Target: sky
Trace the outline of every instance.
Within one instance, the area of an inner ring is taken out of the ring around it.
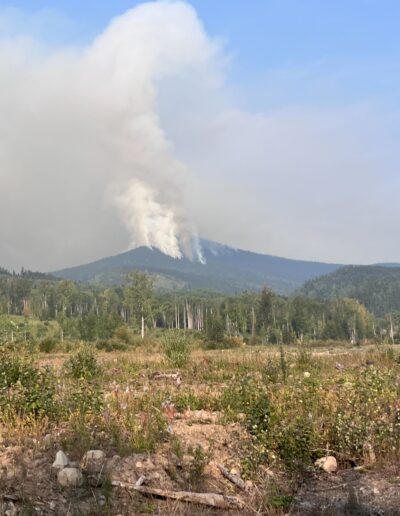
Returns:
[[[400,262],[400,241],[396,239],[400,218],[400,159],[398,145],[400,133],[400,41],[398,34],[400,3],[387,0],[250,0],[208,0],[144,2],[92,0],[56,2],[19,0],[0,4],[0,265],[50,270],[85,262],[139,245],[152,245],[175,257],[188,256],[201,259],[198,236],[237,247],[286,257],[345,263]]]

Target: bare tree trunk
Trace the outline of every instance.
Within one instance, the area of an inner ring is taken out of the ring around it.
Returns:
[[[190,330],[194,329],[193,328],[193,313],[191,305],[186,301],[187,322],[187,328]]]
[[[394,343],[394,331],[392,317],[390,313],[390,338],[392,342],[393,345]]]
[[[252,307],[252,318],[251,335],[251,340],[253,344],[255,340],[255,330],[256,320],[254,307]]]

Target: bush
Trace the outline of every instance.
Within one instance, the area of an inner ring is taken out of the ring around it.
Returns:
[[[16,416],[21,417],[29,416],[38,419],[43,417],[54,418],[57,413],[55,400],[56,382],[54,375],[50,369],[38,367],[30,358],[19,356],[14,351],[2,350],[0,358],[0,414],[12,418]]]
[[[46,337],[39,342],[39,351],[43,353],[51,353],[55,348],[57,344],[56,340],[50,337]]]
[[[224,339],[225,326],[223,322],[220,318],[216,316],[212,316],[207,322],[206,329],[206,337],[207,341],[211,342],[215,342],[222,343]]]
[[[103,351],[109,352],[116,351],[126,351],[128,348],[127,344],[123,343],[124,342],[119,342],[112,340],[100,340],[96,342],[96,349]]]
[[[226,337],[221,340],[209,340],[205,342],[204,348],[208,350],[227,349],[235,349],[239,348],[243,346],[243,340],[237,337]]]
[[[267,394],[262,383],[254,378],[250,373],[233,379],[230,385],[224,392],[221,401],[222,405],[228,413],[235,415],[244,414],[245,418],[245,425],[249,433],[257,438],[262,435],[267,433],[269,428],[270,422],[271,405]]]
[[[104,393],[99,382],[82,378],[70,385],[65,397],[64,402],[65,407],[72,413],[74,413],[82,417],[91,414],[97,414],[104,408]]]
[[[164,338],[163,349],[165,355],[172,366],[179,368],[186,366],[190,358],[191,352],[190,345],[186,337],[186,335],[178,330],[173,331],[169,331],[164,334]]]
[[[133,335],[131,330],[125,325],[119,325],[115,330],[113,334],[113,341],[121,342],[127,345],[135,344],[134,343],[134,335]]]
[[[76,353],[67,360],[64,364],[64,370],[69,377],[76,379],[81,379],[90,380],[100,376],[102,371],[100,366],[98,365],[94,352],[87,348],[84,348]]]

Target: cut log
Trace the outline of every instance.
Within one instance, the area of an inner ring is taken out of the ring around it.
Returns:
[[[217,464],[217,466],[220,471],[225,478],[226,478],[236,486],[240,489],[246,492],[248,492],[250,487],[246,484],[244,480],[237,475],[232,473],[221,464]]]
[[[240,498],[212,493],[197,493],[186,491],[173,491],[155,488],[146,487],[141,485],[135,485],[117,481],[113,481],[111,486],[134,490],[144,495],[177,500],[185,502],[201,504],[216,508],[229,510],[230,509],[243,509],[244,505]]]

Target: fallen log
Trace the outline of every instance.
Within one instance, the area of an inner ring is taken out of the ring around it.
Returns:
[[[250,491],[249,490],[249,487],[244,480],[237,475],[232,473],[221,464],[217,464],[217,466],[220,471],[225,478],[226,478],[236,486],[240,489],[246,492]]]
[[[243,509],[244,505],[240,498],[213,493],[198,493],[186,491],[174,491],[147,487],[140,485],[135,485],[117,481],[113,481],[111,486],[134,490],[144,495],[148,495],[163,498],[167,498],[185,502],[195,503],[217,508],[229,510],[230,509]]]
[[[179,373],[168,373],[156,372],[153,374],[153,378],[154,380],[165,379],[169,379],[176,380],[181,377]]]

